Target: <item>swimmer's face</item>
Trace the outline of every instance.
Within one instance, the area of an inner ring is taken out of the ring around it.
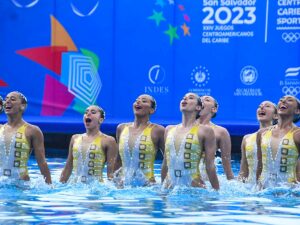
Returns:
[[[99,127],[99,126],[103,121],[104,119],[102,118],[100,110],[98,106],[92,105],[93,106],[89,106],[86,110],[83,117],[83,121],[86,128],[90,128]]]
[[[20,95],[20,93],[16,92],[11,92],[6,96],[5,100],[4,109],[5,113],[9,115],[9,114],[22,113],[23,113],[26,108],[26,103],[24,103]]]
[[[139,116],[146,115],[150,115],[154,113],[153,103],[152,97],[148,95],[140,95],[135,101],[133,104],[133,111],[135,115],[141,115]]]
[[[263,101],[259,106],[257,110],[257,120],[261,122],[272,122],[273,120],[277,119],[277,109],[275,105],[272,102],[268,101]]]
[[[299,117],[300,111],[300,104],[298,99],[293,96],[288,95],[283,97],[279,100],[277,107],[278,109],[278,115],[292,115],[296,117]],[[294,122],[296,122],[295,120]]]
[[[202,96],[201,99],[203,104],[203,108],[200,113],[200,116],[208,115],[211,114],[212,116],[216,113],[218,109],[216,105],[216,102],[214,98],[210,96]]]
[[[197,94],[193,93],[188,93],[184,95],[184,96],[180,102],[180,110],[181,112],[188,111],[194,111],[199,113],[201,109],[201,105],[199,103],[199,96]]]
[[[279,100],[279,101],[277,106],[279,115],[280,114],[295,114],[298,108],[298,104],[297,100],[294,96],[290,96],[288,95],[283,97]]]

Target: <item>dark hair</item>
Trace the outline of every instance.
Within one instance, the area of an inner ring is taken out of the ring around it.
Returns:
[[[98,109],[100,113],[100,117],[104,119],[105,119],[105,112],[100,106],[96,105],[95,105]]]
[[[201,108],[202,110],[203,106],[203,105],[201,97],[197,94],[195,94],[197,98],[197,106],[198,104]],[[196,119],[200,118],[200,114],[199,112],[196,116]]]
[[[219,104],[215,98],[213,98],[215,103],[214,104],[215,108],[218,109],[219,105]],[[212,118],[215,118],[217,114],[216,111],[212,116]]]
[[[149,95],[151,103],[151,108],[155,109],[153,110],[155,111],[157,107],[157,104],[155,98],[153,96]]]
[[[272,104],[274,108],[274,114],[278,114],[278,112],[276,104],[270,101],[271,105]],[[276,125],[278,123],[278,119],[273,119],[272,122],[273,125]]]
[[[300,120],[300,112],[298,115],[297,113],[294,117],[294,118],[293,122],[296,123]],[[295,95],[294,97],[297,103],[297,109],[299,109],[300,111],[300,101]]]
[[[26,99],[25,95],[18,91],[14,91],[19,94],[19,98],[21,99],[21,103],[24,104],[28,105],[27,104],[27,97]]]
[[[0,96],[0,112],[1,114],[4,110],[4,105],[3,102],[4,104],[2,96]]]
[[[151,108],[155,110],[153,111],[156,111],[157,105],[156,101],[154,97],[148,94],[143,94],[139,96],[144,96],[142,95],[149,97],[149,98],[151,102]]]

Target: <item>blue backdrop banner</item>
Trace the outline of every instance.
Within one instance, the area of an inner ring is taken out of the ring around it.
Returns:
[[[282,95],[291,95],[299,97],[300,89],[300,48],[300,0],[199,0],[195,1],[177,0],[87,0],[54,1],[32,0],[7,0],[0,3],[0,95],[5,97],[8,92],[18,90],[28,97],[29,103],[25,116],[28,121],[40,125],[45,132],[74,132],[83,128],[82,113],[89,104],[97,104],[104,108],[107,118],[103,127],[113,133],[117,123],[133,120],[132,105],[137,96],[143,93],[151,94],[157,101],[158,107],[151,120],[164,125],[178,123],[181,118],[178,104],[185,93],[194,92],[200,95],[211,95],[218,100],[220,107],[214,123],[226,126],[232,134],[244,134],[257,129],[256,110],[260,102],[267,100],[277,103]],[[5,115],[1,114],[1,123],[6,121]]]

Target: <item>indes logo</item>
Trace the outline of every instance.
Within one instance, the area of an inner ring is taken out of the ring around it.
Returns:
[[[145,93],[153,95],[153,94],[160,95],[164,95],[169,93],[169,86],[163,84],[166,79],[166,72],[164,68],[160,65],[157,64],[157,65],[150,66],[150,68],[148,71],[148,79],[151,84],[144,87],[145,89],[144,91]]]
[[[240,75],[241,82],[246,85],[251,85],[255,83],[258,77],[258,73],[255,67],[249,65],[247,66],[246,66],[241,70]]]
[[[151,67],[148,73],[148,77],[150,82],[153,84],[160,84],[164,81],[165,77],[165,72],[164,68],[159,65],[155,65]]]

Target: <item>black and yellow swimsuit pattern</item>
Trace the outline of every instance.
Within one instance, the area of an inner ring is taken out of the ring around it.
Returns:
[[[200,179],[200,175],[199,164],[201,159],[202,153],[202,147],[199,142],[198,135],[197,136],[199,127],[198,125],[194,125],[189,131],[183,139],[178,150],[176,150],[175,145],[175,134],[177,126],[170,129],[167,136],[165,145],[165,149],[168,171],[167,179],[171,186],[178,185],[187,185],[187,186],[191,185],[192,181],[196,179]]]
[[[156,150],[153,142],[151,137],[151,133],[153,128],[153,124],[149,124],[136,139],[135,144],[133,149],[130,149],[128,145],[129,137],[129,127],[132,126],[132,123],[127,123],[120,136],[119,149],[120,155],[121,157],[123,170],[131,169],[135,170],[140,169],[148,180],[154,181],[154,163],[156,154]]]
[[[101,182],[103,181],[103,169],[105,164],[106,158],[105,152],[103,150],[101,146],[101,136],[97,136],[89,146],[87,150],[82,150],[82,145],[83,135],[79,135],[74,141],[73,150],[73,164],[75,173],[75,177],[80,178],[82,182],[86,182],[94,178]]]
[[[245,150],[248,167],[249,174],[247,179],[246,182],[248,183],[252,183],[256,181],[257,160],[257,145],[256,143],[257,133],[252,133],[254,134],[249,134],[249,135],[245,140]]]
[[[271,146],[272,129],[270,127],[262,136],[261,148],[262,154],[262,161],[263,167],[262,174],[260,179],[262,183],[265,187],[281,182],[288,183],[292,183],[296,182],[296,167],[299,154],[293,138],[294,133],[296,130],[296,128],[292,128],[281,140],[276,153],[275,157],[273,157]]]
[[[23,124],[15,133],[12,137],[8,147],[5,142],[4,137],[4,133],[5,125],[0,128],[1,147],[3,150],[1,156],[0,164],[1,168],[2,175],[15,178],[23,178],[28,176],[28,169],[27,165],[30,154],[30,149],[31,151],[30,145],[27,139],[25,134],[28,124]]]

